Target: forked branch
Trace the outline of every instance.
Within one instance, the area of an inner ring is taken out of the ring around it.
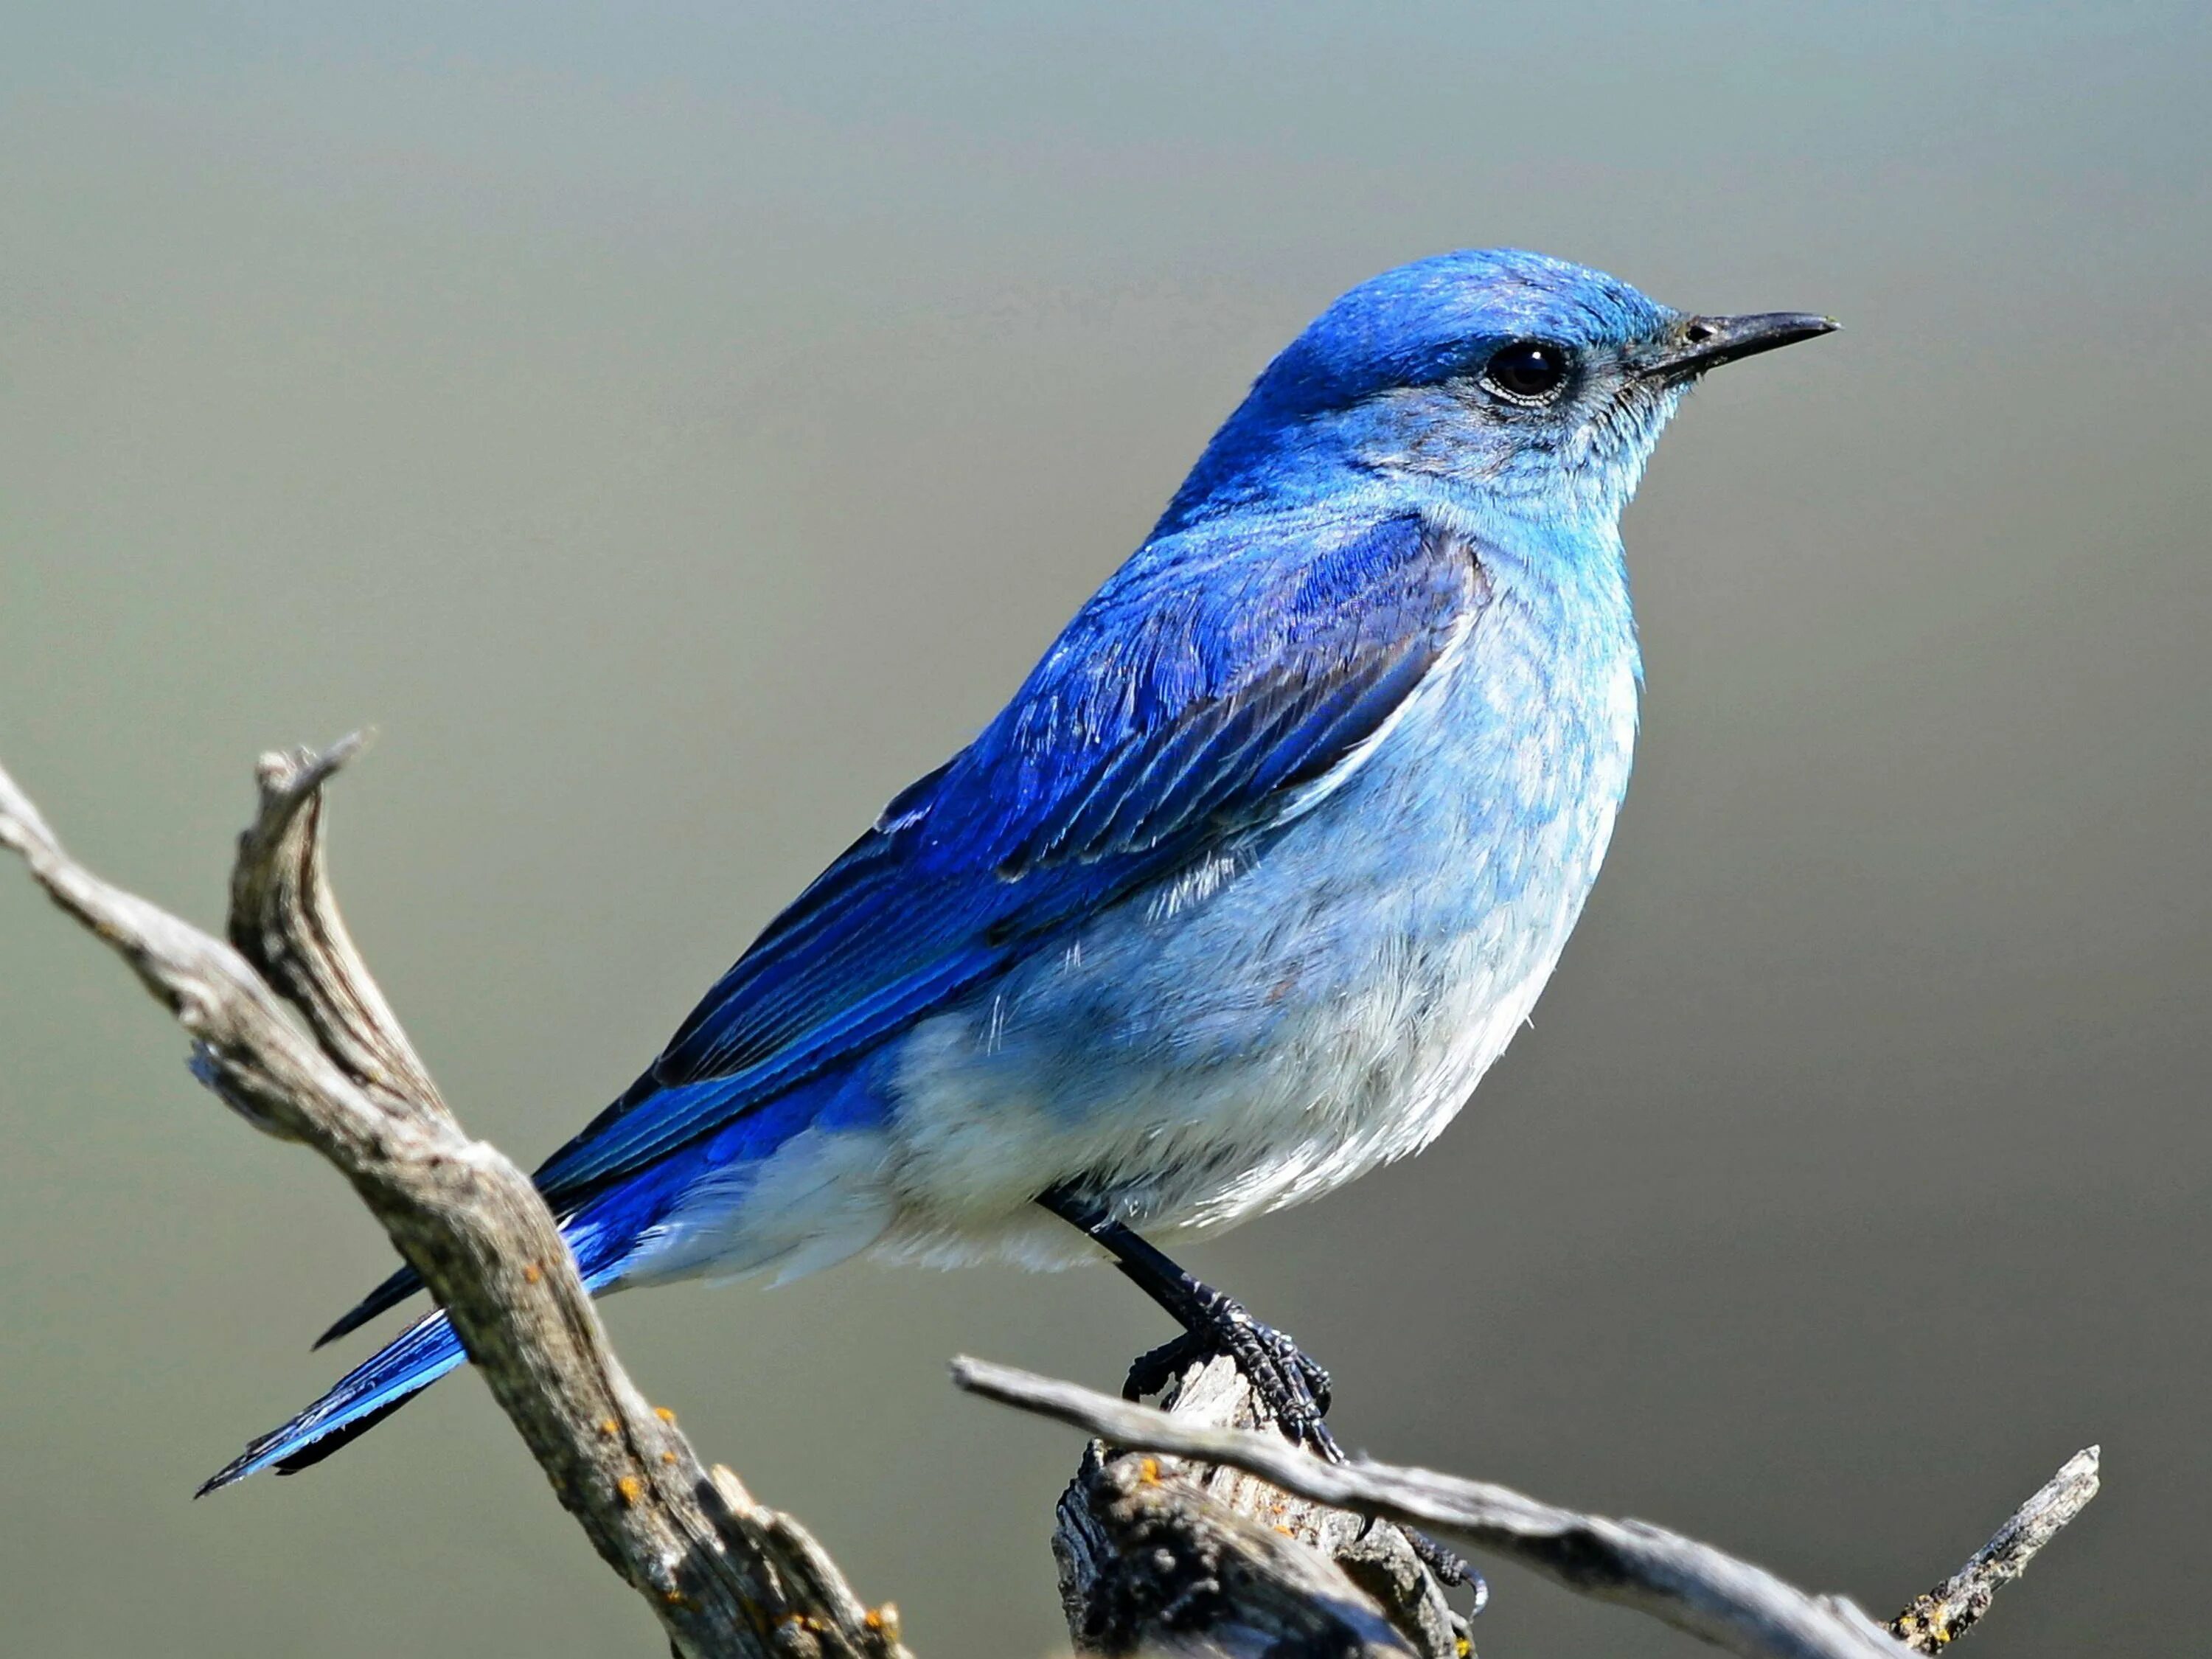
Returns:
[[[645,1599],[684,1659],[903,1659],[895,1612],[867,1610],[799,1524],[754,1503],[728,1472],[704,1468],[670,1414],[651,1408],[617,1362],[551,1215],[526,1176],[501,1152],[461,1131],[352,945],[322,872],[320,787],[358,747],[351,738],[325,752],[267,756],[261,763],[259,811],[240,842],[228,945],[97,878],[72,859],[14,781],[0,770],[0,843],[18,851],[53,900],[117,951],[196,1041],[195,1071],[256,1127],[313,1147],[343,1172],[447,1310],[476,1366],[601,1556]]]
[[[1420,1469],[1366,1462],[1325,1464],[1270,1432],[1220,1427],[998,1364],[963,1358],[954,1362],[954,1382],[964,1390],[1079,1427],[1116,1446],[1240,1468],[1286,1492],[1322,1505],[1426,1529],[1470,1551],[1512,1559],[1578,1593],[1631,1607],[1748,1659],[1896,1659],[1902,1651],[1934,1652],[1915,1638],[1936,1632],[1944,1608],[1977,1599],[1980,1606],[2095,1494],[2097,1451],[2081,1452],[1951,1583],[1914,1604],[1891,1629],[1879,1625],[1844,1598],[1810,1595],[1729,1553],[1649,1523],[1577,1513],[1497,1486]],[[1963,1630],[1971,1616],[1942,1628]]]

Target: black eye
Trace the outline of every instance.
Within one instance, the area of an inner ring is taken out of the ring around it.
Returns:
[[[1504,347],[1490,359],[1485,369],[1485,378],[1498,390],[1517,400],[1532,400],[1544,398],[1557,391],[1567,377],[1567,355],[1557,345],[1538,341],[1518,341]]]

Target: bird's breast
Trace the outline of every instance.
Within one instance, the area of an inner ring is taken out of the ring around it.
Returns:
[[[1607,628],[1506,593],[1487,606],[1350,775],[1329,781],[1308,807],[1273,830],[1224,844],[1173,878],[1096,917],[1058,948],[1028,959],[981,994],[915,1029],[898,1057],[900,1182],[915,1207],[980,1218],[1055,1182],[1075,1181],[1110,1194],[1130,1218],[1167,1228],[1214,1226],[1314,1195],[1434,1138],[1528,1016],[1595,879],[1626,782],[1636,724],[1637,664],[1626,624]]]

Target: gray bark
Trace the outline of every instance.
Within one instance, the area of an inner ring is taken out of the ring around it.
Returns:
[[[323,875],[320,787],[356,747],[349,741],[322,755],[270,756],[261,763],[259,811],[240,843],[227,945],[97,878],[69,856],[27,797],[0,771],[0,842],[19,852],[52,898],[123,956],[195,1041],[194,1070],[256,1127],[312,1147],[340,1170],[446,1308],[479,1372],[602,1559],[643,1598],[684,1659],[904,1659],[895,1609],[868,1610],[799,1524],[754,1503],[727,1472],[708,1470],[668,1413],[653,1409],[617,1360],[553,1218],[526,1176],[498,1150],[466,1136],[444,1103],[352,945]]]
[[[668,1412],[653,1409],[621,1368],[547,1207],[516,1165],[461,1129],[350,940],[324,868],[322,786],[359,748],[351,738],[325,751],[265,757],[258,812],[238,847],[226,944],[100,879],[70,856],[28,799],[0,770],[0,844],[18,853],[52,900],[125,958],[193,1040],[195,1073],[255,1127],[311,1147],[343,1174],[447,1310],[476,1367],[600,1556],[644,1601],[681,1659],[909,1659],[892,1606],[868,1608],[799,1522],[756,1502],[728,1469],[704,1466]],[[1528,1565],[1583,1593],[1632,1606],[1751,1659],[1866,1659],[1936,1650],[1965,1630],[2097,1490],[2097,1452],[2081,1453],[1954,1577],[1882,1627],[1844,1601],[1805,1595],[1752,1565],[1655,1526],[1577,1514],[1494,1486],[1376,1464],[1325,1465],[1261,1427],[1249,1387],[1224,1360],[1188,1369],[1158,1412],[1018,1371],[960,1360],[955,1379],[969,1390],[1099,1433],[1060,1505],[1054,1546],[1072,1633],[1085,1653],[1163,1651],[1290,1659],[1449,1659],[1469,1651],[1460,1626],[1399,1528],[1412,1524]]]
[[[1419,1469],[1358,1462],[1335,1466],[1310,1456],[1273,1433],[1202,1421],[1195,1414],[1167,1413],[1004,1366],[963,1358],[953,1365],[957,1385],[985,1397],[1070,1423],[1132,1453],[1150,1451],[1238,1469],[1313,1503],[1421,1528],[1475,1552],[1516,1560],[1574,1591],[1638,1609],[1747,1659],[1896,1659],[1899,1652],[1935,1650],[1899,1638],[1927,1623],[1919,1601],[1900,1616],[1895,1634],[1842,1597],[1812,1595],[1729,1553],[1649,1523],[1577,1513],[1494,1485]],[[2098,1454],[2094,1448],[2079,1454],[1955,1577],[1922,1601],[1979,1599],[1982,1604],[2095,1494]]]

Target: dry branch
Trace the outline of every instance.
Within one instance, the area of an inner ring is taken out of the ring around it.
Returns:
[[[651,1409],[617,1361],[550,1213],[520,1169],[461,1130],[352,944],[331,892],[323,862],[321,786],[359,747],[351,738],[327,751],[265,757],[257,816],[239,842],[227,945],[94,876],[68,855],[27,798],[0,770],[0,844],[17,851],[52,898],[124,957],[195,1041],[194,1071],[257,1127],[309,1146],[341,1170],[446,1308],[477,1369],[601,1556],[646,1600],[682,1659],[908,1659],[892,1608],[870,1612],[798,1522],[756,1504],[726,1468],[705,1468],[669,1414]],[[1637,1607],[1752,1659],[1886,1659],[1936,1650],[1964,1631],[2097,1490],[2096,1451],[2081,1453],[1952,1579],[1915,1602],[1886,1631],[1844,1601],[1810,1596],[1722,1552],[1647,1524],[1579,1515],[1494,1486],[1375,1464],[1327,1465],[1261,1431],[1248,1384],[1224,1360],[1186,1371],[1161,1413],[1006,1368],[963,1359],[955,1367],[961,1387],[1091,1430],[1125,1451],[1094,1445],[1061,1503],[1054,1542],[1072,1630],[1085,1651],[1450,1659],[1464,1634],[1395,1522],[1420,1526],[1531,1566],[1576,1590]]]
[[[1431,1530],[1448,1540],[1515,1560],[1579,1593],[1636,1608],[1748,1659],[1895,1659],[1911,1649],[1845,1599],[1808,1594],[1723,1551],[1644,1522],[1589,1516],[1557,1507],[1504,1487],[1419,1469],[1364,1462],[1327,1464],[1271,1433],[1214,1426],[1013,1369],[963,1358],[953,1364],[957,1386],[991,1399],[1066,1422],[1131,1450],[1168,1454],[1239,1468],[1316,1503]],[[2094,1450],[2078,1455],[2056,1480],[2018,1516],[1960,1575],[1983,1602],[2094,1494]],[[1985,1556],[2004,1565],[1977,1570]]]
[[[1917,1598],[1890,1623],[1888,1629],[1916,1652],[1932,1656],[1958,1638],[1985,1613],[1997,1589],[2020,1577],[2032,1559],[2094,1498],[2100,1485],[2100,1449],[2094,1446],[2077,1453],[2000,1528],[1953,1577]]]
[[[256,1126],[313,1147],[341,1170],[446,1308],[477,1369],[600,1555],[648,1602],[678,1655],[695,1659],[903,1659],[894,1613],[867,1611],[813,1540],[793,1521],[754,1504],[731,1475],[705,1468],[670,1416],[652,1409],[617,1363],[552,1217],[525,1175],[495,1148],[466,1137],[447,1108],[350,941],[322,872],[319,789],[356,745],[350,740],[326,752],[264,757],[258,816],[239,844],[228,945],[97,878],[72,859],[5,771],[0,771],[0,843],[19,852],[51,897],[123,956],[196,1041],[195,1070]]]

